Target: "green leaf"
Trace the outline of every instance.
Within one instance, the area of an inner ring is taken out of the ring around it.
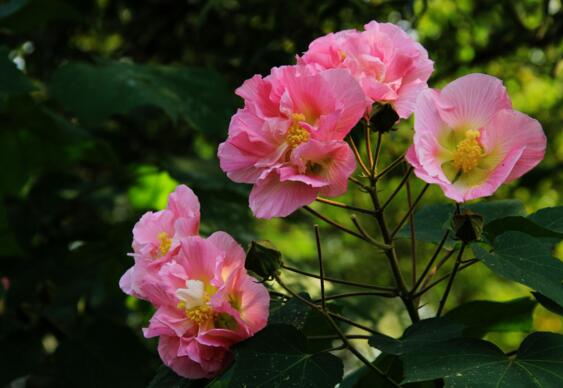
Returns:
[[[532,300],[528,298],[521,298],[505,302],[481,301],[472,301],[457,307],[447,313],[444,317],[452,321],[457,322],[467,327],[466,334],[481,336],[489,332],[510,332],[515,331],[528,332],[532,330],[533,326],[533,320],[532,316],[536,303]]]
[[[477,258],[481,260],[494,272],[504,278],[524,284],[541,293],[559,304],[563,306],[563,262],[552,257],[549,249],[539,240],[521,232],[507,232],[497,237],[494,243],[494,252],[488,252],[479,245],[473,244],[472,248]]]
[[[188,388],[205,387],[205,380],[189,380],[179,376],[174,372],[166,366],[162,365],[159,369],[157,373],[148,386],[148,388]]]
[[[291,298],[286,302],[282,304],[275,304],[271,301],[269,324],[284,324],[293,326],[305,335],[310,336],[336,335],[334,328],[319,311],[313,309],[302,302],[295,298]],[[331,347],[332,340],[328,339],[312,339],[307,341],[307,352],[313,352],[323,350]],[[329,302],[326,307],[332,312],[341,313],[341,309],[339,305]],[[301,293],[300,296],[307,300],[311,300],[307,293]]]
[[[487,225],[485,232],[489,241],[493,241],[498,236],[507,231],[519,231],[535,237],[541,238],[549,244],[554,245],[558,243],[563,237],[563,207],[555,207],[551,208],[545,208],[527,217],[520,217],[516,216],[501,218]]]
[[[563,235],[563,205],[558,207],[553,207],[541,209],[528,217],[532,221],[545,228]]]
[[[341,381],[343,373],[342,360],[329,353],[309,353],[305,351],[306,346],[305,337],[294,328],[287,325],[271,325],[253,337],[234,347],[235,361],[224,378],[223,376],[215,380],[213,384],[223,384],[217,386],[226,387],[250,387],[294,388],[333,387]],[[227,378],[229,383],[224,383]]]
[[[532,293],[536,299],[543,307],[552,312],[556,314],[561,315],[563,316],[563,307],[557,304],[557,303],[538,292],[532,292]]]
[[[404,382],[413,382],[444,378],[446,387],[478,387],[482,388],[495,387],[559,387],[563,385],[563,376],[561,372],[563,365],[563,336],[552,333],[534,333],[527,337],[520,346],[515,358],[507,356],[495,345],[486,341],[468,338],[452,340],[438,344],[425,351],[410,353],[402,357],[404,372]]]
[[[287,302],[274,305],[270,307],[269,325],[278,324],[283,324],[292,326],[300,331],[304,328],[312,310],[311,308],[295,298],[291,298]],[[310,299],[307,294],[301,294],[301,296],[307,299]]]
[[[12,95],[26,94],[34,90],[34,87],[30,80],[23,74],[9,58],[9,50],[5,47],[0,47],[0,97]],[[7,4],[2,7],[5,7],[9,4]]]
[[[394,355],[400,355],[409,353],[432,347],[436,344],[450,339],[462,337],[465,329],[464,325],[442,318],[433,318],[420,321],[406,329],[404,334],[401,339],[396,339],[379,333],[374,335],[369,339],[368,343],[383,352]]]
[[[10,113],[9,118],[0,129],[0,164],[10,166],[9,170],[4,168],[0,182],[0,195],[9,194],[18,195],[24,186],[34,178],[40,172],[51,169],[62,168],[79,159],[88,148],[92,147],[92,142],[88,135],[53,112],[39,107],[28,101],[10,101],[9,108]]]
[[[432,204],[421,207],[416,213],[414,220],[417,240],[435,243],[439,243],[443,237],[446,230],[451,229],[451,222],[455,207],[450,204]],[[519,201],[515,200],[499,200],[497,201],[481,202],[469,205],[465,205],[461,208],[483,215],[485,225],[497,219],[509,216],[525,215],[523,204]],[[410,236],[409,228],[407,224],[398,234],[399,237],[406,238]],[[447,246],[451,246],[455,243],[451,237],[447,243]]]
[[[95,65],[80,63],[71,63],[63,66],[56,71],[50,84],[50,90],[53,96],[84,123],[92,125],[100,124],[112,115],[132,113],[135,109],[150,106],[160,108],[174,121],[181,119],[187,121],[196,131],[222,138],[226,133],[229,119],[234,110],[234,100],[225,81],[216,72],[204,69],[105,61]]]

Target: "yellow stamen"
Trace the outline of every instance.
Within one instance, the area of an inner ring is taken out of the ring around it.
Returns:
[[[166,232],[162,232],[158,234],[157,238],[160,242],[159,249],[159,256],[163,256],[167,254],[170,249],[172,244],[172,240]]]
[[[474,169],[483,155],[483,150],[477,139],[480,135],[479,131],[473,130],[469,130],[465,132],[465,139],[459,142],[456,147],[456,151],[454,152],[453,159],[454,166],[463,173],[466,173]]]
[[[298,113],[293,113],[292,116],[292,121],[293,121],[288,130],[286,140],[290,148],[294,148],[303,143],[308,141],[310,137],[310,133],[305,129],[299,125],[299,121],[305,121],[305,115]]]
[[[213,317],[213,309],[206,304],[195,307],[191,309],[185,310],[186,317],[195,323],[199,325],[207,321]]]
[[[338,50],[338,52],[340,56],[340,60],[343,61],[346,59],[347,55],[343,50]]]

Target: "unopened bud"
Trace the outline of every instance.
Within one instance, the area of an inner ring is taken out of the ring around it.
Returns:
[[[281,253],[275,248],[271,242],[264,240],[259,241],[252,241],[246,257],[246,262],[245,267],[250,271],[261,277],[264,281],[273,279],[278,274],[283,263]]]
[[[469,210],[465,210],[460,214],[454,215],[453,220],[453,224],[454,236],[458,239],[465,243],[479,240],[482,234],[483,230],[484,221],[482,216]]]

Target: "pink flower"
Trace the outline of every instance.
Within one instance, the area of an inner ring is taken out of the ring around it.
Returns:
[[[200,207],[198,199],[190,188],[184,185],[179,185],[169,197],[167,208],[157,212],[146,212],[133,228],[133,245],[135,264],[123,276],[120,281],[120,286],[125,293],[145,299],[147,291],[143,289],[147,283],[150,288],[150,278],[155,276],[163,264],[167,262],[178,252],[181,238],[198,234],[200,215]]]
[[[480,74],[470,74],[448,84],[442,91],[426,90],[419,96],[415,112],[415,131],[413,144],[408,151],[406,158],[413,167],[416,175],[425,182],[439,184],[446,196],[458,202],[462,202],[481,197],[492,195],[501,184],[515,180],[533,168],[543,159],[546,146],[546,138],[539,122],[522,113],[512,109],[510,100],[501,81],[491,76]]]
[[[232,345],[253,335],[266,326],[269,309],[269,294],[264,286],[248,275],[244,267],[245,252],[227,233],[217,232],[206,239],[195,236],[186,238],[181,241],[178,253],[173,260],[163,265],[154,288],[161,290],[153,295],[157,310],[144,331],[146,338],[160,336],[158,349],[164,363],[184,377],[193,379],[213,377],[226,368],[232,359],[229,349]]]
[[[433,70],[433,64],[424,48],[396,25],[372,21],[365,25],[365,31],[347,30],[328,34],[313,41],[302,57],[298,57],[298,64],[311,64],[324,69],[344,68],[349,70],[358,81],[366,95],[370,106],[374,103],[391,103],[401,118],[407,118],[412,114],[418,94],[427,87],[427,81]]]
[[[366,109],[365,97],[360,87],[348,71],[341,69],[317,71],[314,66],[286,66],[273,69],[270,75],[265,78],[257,75],[247,81],[235,92],[245,100],[245,106],[234,115],[231,121],[228,140],[221,144],[218,151],[221,167],[231,179],[237,182],[254,184],[250,197],[250,207],[258,218],[284,217],[315,200],[317,195],[336,196],[343,194],[347,188],[347,180],[355,168],[354,156],[344,138],[359,121]]]

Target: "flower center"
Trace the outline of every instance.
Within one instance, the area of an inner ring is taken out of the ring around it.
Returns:
[[[453,155],[453,162],[455,167],[461,172],[466,173],[474,169],[483,155],[483,150],[477,139],[480,135],[479,131],[473,130],[469,130],[465,132],[465,139],[459,142],[456,147],[456,150]]]
[[[172,240],[169,235],[165,232],[162,232],[158,234],[157,239],[158,239],[160,243],[158,252],[159,256],[163,256],[167,254],[170,249],[172,244]]]
[[[287,134],[286,140],[290,148],[294,148],[303,143],[308,141],[310,137],[310,133],[305,129],[299,125],[299,121],[305,121],[305,115],[298,113],[293,113],[292,116],[292,123],[289,128]]]
[[[186,317],[195,323],[200,325],[208,321],[214,317],[214,312],[212,308],[208,303],[212,295],[216,292],[216,288],[199,280],[187,280],[185,288],[176,289],[176,295],[179,301],[177,307],[185,313]]]

